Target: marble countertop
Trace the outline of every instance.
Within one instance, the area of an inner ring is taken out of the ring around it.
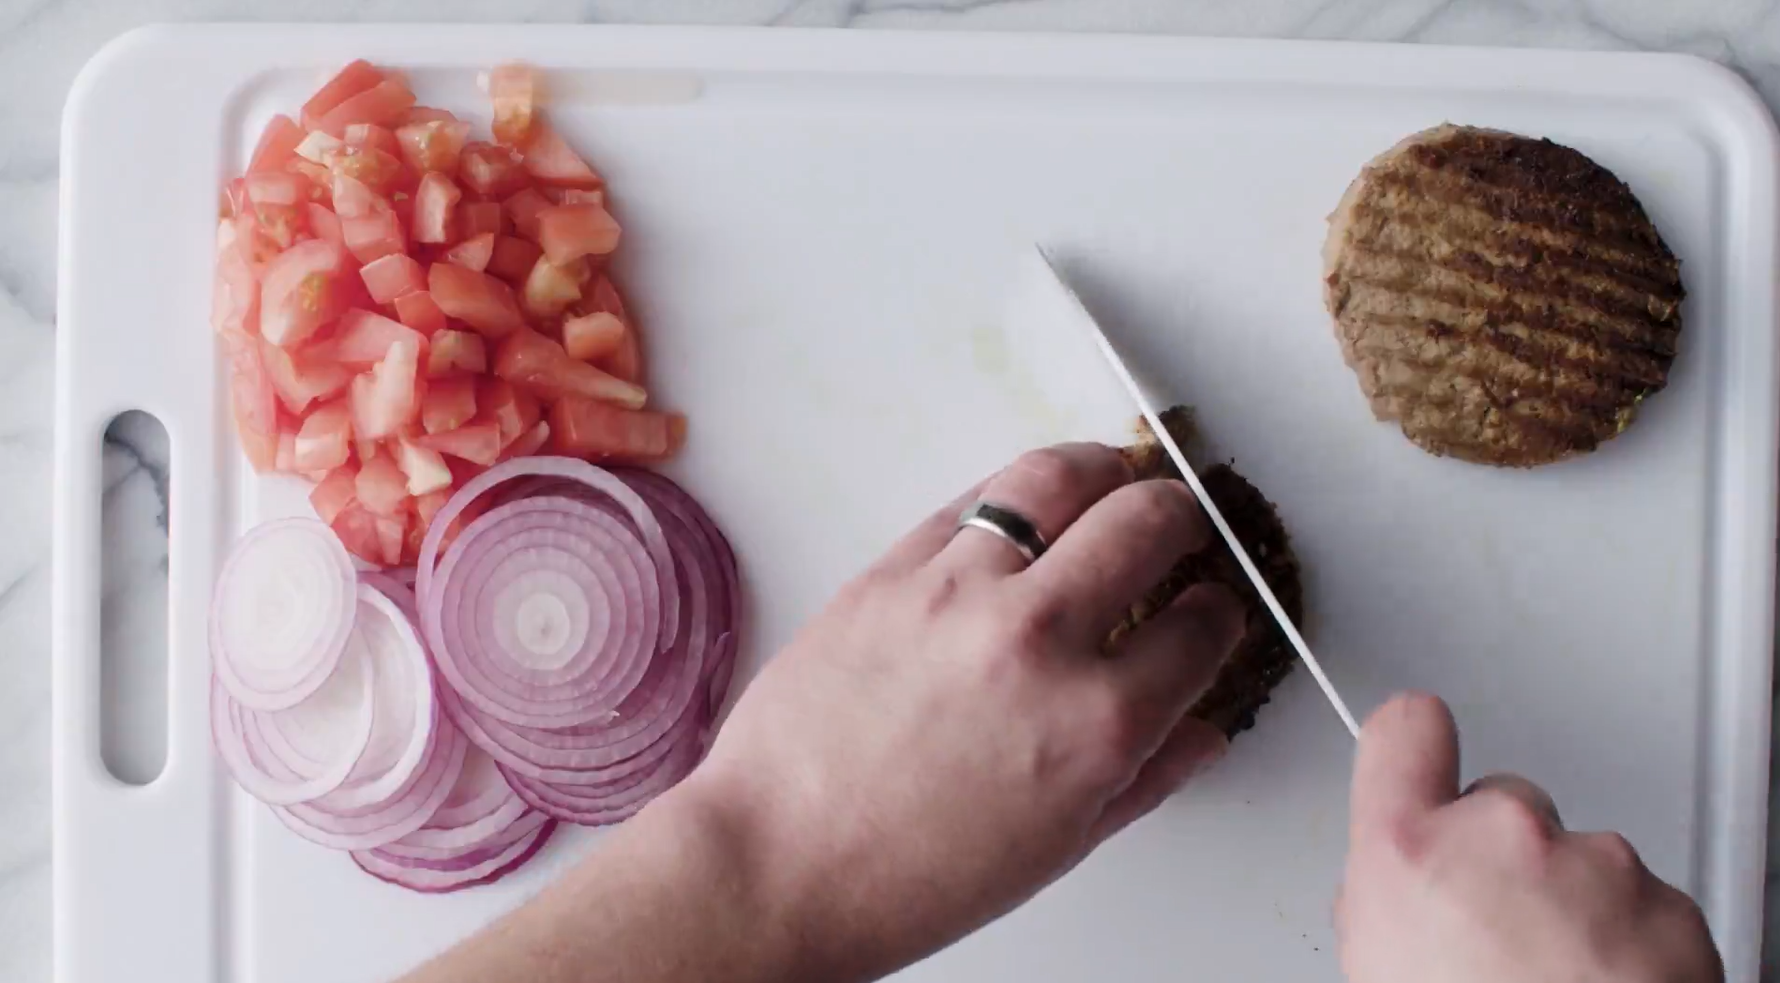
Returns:
[[[1200,0],[513,0],[503,3],[452,0],[0,0],[0,229],[0,411],[0,790],[0,980],[34,983],[50,979],[49,658],[50,467],[59,118],[64,94],[84,61],[111,37],[150,21],[222,20],[315,21],[485,20],[789,25],[861,28],[1111,31],[1227,36],[1329,38],[1483,45],[1662,50],[1699,54],[1733,66],[1753,82],[1772,105],[1780,104],[1780,1],[1760,0]],[[105,628],[121,636],[166,630],[156,605],[131,602],[165,578],[164,442],[126,424],[108,439],[105,514],[111,529],[104,582],[116,619]],[[1768,974],[1780,983],[1780,870],[1770,866]]]

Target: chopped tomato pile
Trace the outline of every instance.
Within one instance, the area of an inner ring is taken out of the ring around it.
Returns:
[[[499,461],[546,452],[597,461],[653,462],[674,454],[686,438],[684,417],[649,409],[638,330],[605,268],[623,238],[600,176],[542,117],[537,73],[525,65],[503,65],[489,73],[494,141],[472,140],[472,126],[445,110],[420,106],[403,78],[357,60],[313,94],[295,119],[275,115],[258,142],[245,175],[227,183],[218,230],[213,325],[222,341],[237,432],[254,469],[298,474],[316,482],[311,503],[351,552],[387,567],[414,563],[428,522],[456,488]]]

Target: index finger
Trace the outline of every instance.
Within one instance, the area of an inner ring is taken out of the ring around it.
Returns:
[[[1458,733],[1451,711],[1443,701],[1426,694],[1412,693],[1395,696],[1368,718],[1360,734],[1350,797],[1351,838],[1356,843],[1453,802],[1458,797],[1459,759]]]

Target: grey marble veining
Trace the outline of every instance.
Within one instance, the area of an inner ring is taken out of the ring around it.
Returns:
[[[1336,38],[1458,44],[1665,50],[1698,54],[1732,65],[1751,79],[1772,105],[1780,103],[1780,0],[1044,0],[509,0],[0,0],[0,506],[0,980],[33,983],[49,980],[48,587],[58,128],[63,96],[82,63],[110,37],[146,22],[202,20],[653,22],[927,29],[1109,31],[1268,37]],[[113,613],[104,631],[117,637],[165,635],[165,613],[152,599],[166,579],[166,442],[149,427],[127,422],[114,428],[105,446],[105,518],[110,534],[103,587]],[[1780,982],[1780,878],[1771,867],[1769,975]],[[1769,838],[1780,857],[1779,824]]]

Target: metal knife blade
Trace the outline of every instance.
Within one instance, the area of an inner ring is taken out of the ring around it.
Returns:
[[[1161,421],[1156,405],[1092,314],[1063,276],[1053,258],[1042,246],[1037,246],[1039,257],[1072,309],[1071,318],[1095,343],[1105,361],[1124,388],[1191,489],[1284,634],[1310,672],[1350,734],[1357,738],[1360,727],[1352,714],[1228,523],[1207,492],[1179,446]]]

